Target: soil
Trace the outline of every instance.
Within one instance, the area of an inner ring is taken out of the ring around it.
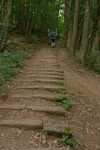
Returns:
[[[88,150],[100,150],[100,75],[85,68],[81,65],[76,63],[64,50],[60,49],[59,49],[57,53],[58,54],[59,62],[61,65],[62,70],[64,70],[64,78],[66,86],[66,89],[69,94],[73,99],[74,103],[74,106],[71,111],[67,113],[67,118],[74,130],[74,133],[77,139],[79,139],[80,143],[81,144],[85,145],[85,149]]]

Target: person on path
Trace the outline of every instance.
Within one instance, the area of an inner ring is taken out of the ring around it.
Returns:
[[[56,43],[57,33],[57,31],[53,32],[50,32],[48,28],[48,36],[52,47],[55,47]]]

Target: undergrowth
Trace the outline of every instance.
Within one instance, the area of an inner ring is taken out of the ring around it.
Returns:
[[[73,104],[72,99],[68,96],[66,95],[65,91],[61,90],[63,91],[60,91],[59,95],[56,97],[55,98],[56,102],[62,103],[61,104],[64,108],[68,110],[69,109],[73,106]]]
[[[4,92],[6,90],[8,81],[22,68],[23,68],[24,62],[24,61],[30,57],[31,57],[32,53],[32,50],[24,50],[26,51],[22,50],[18,50],[20,51],[11,51],[7,52],[7,51],[3,53],[0,53],[0,93]]]
[[[85,61],[84,65],[90,69],[100,74],[100,52],[98,51],[95,51],[91,52],[91,54],[89,56],[88,55]],[[80,54],[81,53],[77,52],[75,58],[75,60],[79,62],[80,63],[81,63]]]
[[[69,126],[68,128],[65,128],[64,132],[61,138],[60,139],[61,142],[65,144],[71,146],[69,147],[75,148],[75,147],[77,143],[73,136],[72,130]]]
[[[100,74],[100,51],[92,51],[90,55],[88,56],[87,57],[84,63],[84,66],[87,67],[92,70]],[[74,56],[75,61],[79,62],[77,63],[83,64],[83,62],[81,60],[80,52],[78,49],[75,54],[75,58]],[[63,49],[66,51],[64,52],[67,52],[71,57],[72,55],[72,53],[68,47]]]
[[[90,56],[89,55],[86,59],[86,63],[85,64],[92,70],[99,73],[100,75],[100,52],[99,51],[95,51],[91,53]]]

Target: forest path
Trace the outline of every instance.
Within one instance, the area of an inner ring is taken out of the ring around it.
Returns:
[[[57,57],[56,48],[55,50],[50,48],[39,48],[35,53],[33,57],[29,60],[24,68],[18,75],[11,86],[9,90],[8,98],[4,101],[2,100],[1,104],[0,105],[0,150],[26,150],[24,149],[31,150],[63,150],[67,150],[71,149],[68,146],[66,147],[62,144],[59,143],[59,138],[55,135],[61,134],[63,133],[65,128],[68,127],[68,124],[66,116],[66,112],[64,108],[58,103],[57,104],[56,99],[59,95],[61,91],[65,91],[63,72],[59,64]],[[45,148],[47,149],[42,149]]]
[[[29,60],[24,69],[19,73],[10,89],[8,98],[6,101],[2,101],[0,105],[0,150],[20,150],[28,149],[37,150],[36,148],[40,148],[38,150],[42,150],[44,148],[48,148],[43,150],[60,150],[69,149],[69,147],[65,148],[62,144],[59,144],[58,139],[55,135],[59,132],[63,132],[64,128],[69,125],[73,128],[76,139],[79,139],[80,146],[77,150],[99,150],[100,148],[99,142],[100,132],[100,80],[100,76],[83,68],[75,63],[73,60],[68,57],[66,53],[62,49],[58,48],[53,49],[46,47],[37,50],[31,60]],[[68,93],[73,98],[74,104],[73,108],[69,111],[65,111],[65,109],[55,102],[55,97],[59,96],[59,91],[64,90],[65,88]],[[47,136],[46,137],[46,133],[53,133]],[[29,130],[23,130],[27,128]]]

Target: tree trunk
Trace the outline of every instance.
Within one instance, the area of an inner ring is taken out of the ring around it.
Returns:
[[[0,11],[1,11],[4,1],[5,0],[2,0],[0,3]]]
[[[64,4],[65,3],[64,17],[64,37],[65,45],[67,45],[68,37],[68,0],[65,0]]]
[[[24,7],[25,1],[23,0],[20,1],[20,6],[19,19],[19,29],[20,33],[23,33],[24,32],[23,28],[24,16]]]
[[[83,63],[87,55],[88,49],[87,51],[88,46],[89,36],[90,20],[90,13],[89,4],[89,0],[87,0],[86,3],[85,10],[84,19],[83,32],[81,45],[80,49],[81,53],[81,60]]]
[[[99,50],[100,50],[100,16],[98,16],[97,30],[96,34],[92,47],[92,51]]]
[[[36,21],[39,14],[40,8],[40,6],[41,0],[38,0],[36,4],[35,12],[31,23],[29,33],[28,32],[28,37],[30,37],[32,32],[32,30],[33,28],[35,33],[35,31]]]
[[[92,50],[93,51],[99,50],[99,33],[97,32],[93,43]]]
[[[12,9],[12,0],[8,0],[7,5],[7,11],[6,11],[3,23],[3,25],[1,33],[0,46],[0,51],[3,51],[4,50],[7,39],[9,26],[10,22],[10,20]]]
[[[75,3],[75,13],[74,18],[73,31],[72,35],[71,48],[72,51],[74,56],[75,56],[75,47],[77,36],[78,28],[79,14],[80,4],[80,0],[76,0]]]

